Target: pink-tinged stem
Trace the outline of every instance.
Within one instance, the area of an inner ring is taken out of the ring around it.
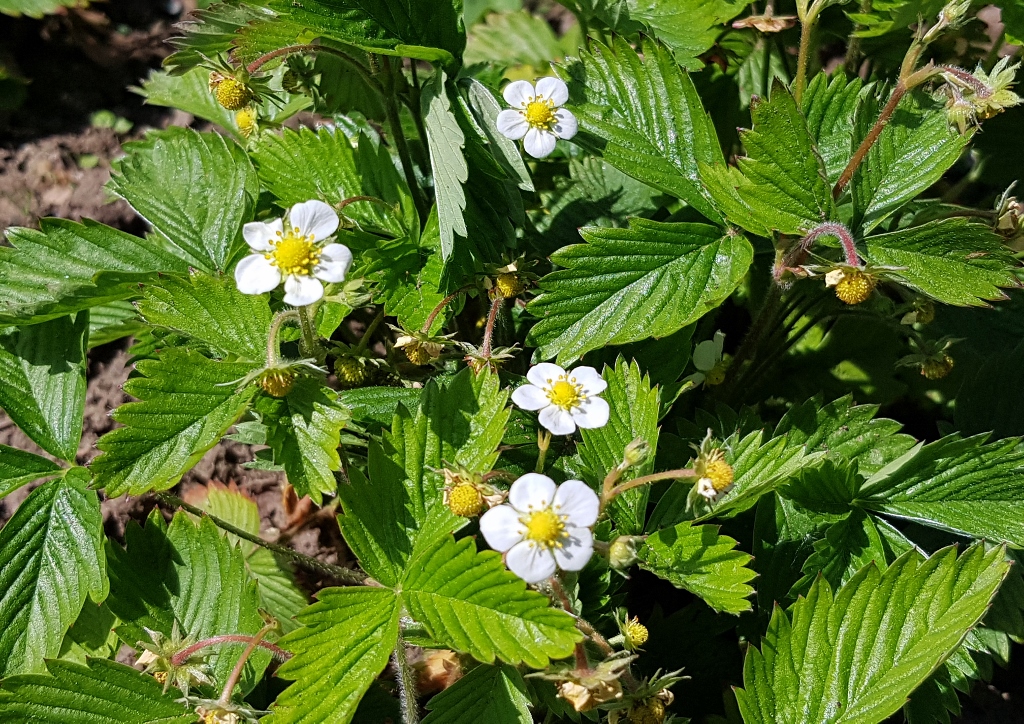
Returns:
[[[860,266],[860,260],[852,234],[846,226],[838,222],[827,222],[818,226],[806,235],[801,242],[800,248],[805,251],[810,249],[817,240],[823,236],[833,236],[839,240],[843,249],[847,264],[851,266]]]
[[[291,658],[292,654],[271,643],[249,635],[231,634],[211,637],[195,643],[174,654],[170,661],[173,666],[181,666],[196,652],[211,646],[227,643],[242,643],[253,644],[270,651],[276,659],[283,662]]]

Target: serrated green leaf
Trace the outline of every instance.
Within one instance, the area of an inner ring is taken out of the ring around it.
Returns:
[[[685,201],[710,220],[720,222],[721,216],[701,183],[698,164],[719,165],[723,163],[722,153],[714,127],[688,75],[681,70],[665,47],[653,41],[644,42],[639,49],[642,57],[625,40],[617,39],[611,47],[592,42],[592,53],[581,52],[581,60],[567,64],[560,72],[570,86],[572,109],[579,119],[581,129],[602,140],[596,146],[607,162],[642,182]],[[574,142],[588,144],[582,135]]]
[[[451,686],[430,699],[426,707],[431,711],[422,724],[476,724],[481,721],[490,724],[532,724],[533,718],[529,710],[530,702],[522,675],[515,669],[507,665],[493,666],[481,664]]]
[[[9,724],[157,724],[192,724],[197,719],[194,711],[185,703],[176,701],[177,693],[163,693],[162,685],[153,678],[125,665],[102,659],[90,659],[86,665],[61,661],[49,661],[45,663],[49,674],[26,674],[5,679],[0,686],[0,710]]]
[[[168,527],[158,509],[153,511],[143,528],[132,522],[125,529],[125,548],[108,540],[106,548],[110,580],[110,594],[106,603],[121,622],[117,629],[122,640],[139,650],[139,642],[151,643],[150,629],[170,638],[177,622],[179,635],[194,642],[213,636],[228,633],[254,635],[263,625],[256,582],[248,576],[241,550],[227,539],[208,517],[196,521],[184,512],[177,513]],[[222,687],[246,643],[221,644],[208,650],[209,673]],[[268,652],[258,649],[247,661],[243,689],[248,690],[257,682],[270,659]]]
[[[944,0],[885,0],[877,5],[860,6],[859,12],[848,12],[848,17],[861,27],[855,28],[854,36],[868,38],[880,37],[891,32],[904,32],[922,18],[933,18],[945,5]]]
[[[528,343],[539,346],[539,357],[568,361],[608,344],[622,344],[650,337],[664,337],[699,319],[729,296],[746,274],[753,257],[753,248],[743,236],[726,234],[714,226],[690,223],[664,223],[633,218],[628,229],[605,229],[593,226],[580,231],[587,243],[568,246],[551,257],[554,263],[567,268],[552,272],[538,283],[543,293],[527,307],[541,320],[529,332]]]
[[[90,349],[140,333],[145,330],[145,326],[139,318],[136,308],[131,302],[123,300],[116,300],[92,307],[89,312],[88,348]]]
[[[79,615],[87,596],[100,601],[106,594],[107,581],[102,547],[103,531],[98,496],[87,488],[87,476],[67,475],[43,484],[32,492],[0,531],[0,676],[44,671],[43,659],[57,656],[66,631]]]
[[[548,598],[527,588],[524,582],[505,568],[500,554],[493,551],[477,552],[472,538],[456,541],[448,535],[431,547],[423,547],[410,559],[401,588],[402,601],[412,617],[423,624],[431,636],[443,646],[469,654],[481,662],[492,663],[496,658],[513,665],[524,663],[534,668],[545,668],[551,659],[559,659],[570,655],[581,637],[572,618],[562,610],[552,608]]]
[[[607,425],[594,429],[581,429],[582,445],[577,449],[587,472],[586,481],[598,491],[608,472],[621,463],[626,446],[636,439],[643,439],[650,447],[649,455],[642,464],[631,467],[620,479],[624,482],[653,472],[658,440],[658,422],[660,415],[660,399],[657,387],[652,388],[649,377],[642,374],[636,362],[627,363],[621,356],[613,368],[606,367],[602,374],[609,386],[600,396],[609,403],[610,415]],[[637,535],[643,533],[650,486],[642,486],[617,497],[607,511],[622,534]]]
[[[87,5],[86,0],[1,0],[0,5],[0,13],[17,18],[23,15],[32,18],[42,18],[46,15],[53,14],[66,7],[83,7]]]
[[[205,64],[207,58],[213,58],[231,51],[239,39],[239,30],[251,22],[274,17],[273,13],[266,8],[237,3],[224,2],[198,9],[189,15],[188,19],[176,26],[182,34],[169,39],[169,43],[178,50],[165,59],[164,64],[171,74],[180,75],[193,68]]]
[[[468,235],[464,213],[466,206],[466,195],[462,185],[468,180],[469,168],[462,150],[466,142],[465,136],[452,112],[445,86],[446,76],[443,71],[437,71],[429,84],[425,85],[421,101],[421,110],[427,135],[427,142],[433,174],[441,240],[442,258],[447,259],[452,256],[456,235],[464,237]]]
[[[50,477],[61,472],[61,468],[50,460],[17,448],[0,445],[0,499],[23,485],[45,477]]]
[[[746,565],[753,559],[749,554],[735,549],[738,541],[718,533],[718,526],[706,525],[696,526],[686,522],[659,531],[648,537],[638,552],[639,566],[667,580],[678,588],[683,588],[699,596],[715,611],[738,614],[752,609],[749,598],[755,591],[748,583],[757,574]]]
[[[896,210],[935,183],[958,158],[969,141],[971,134],[962,135],[950,127],[945,111],[907,95],[899,105],[854,175],[850,187],[854,208],[853,227],[866,234]],[[858,145],[878,117],[877,102],[867,102],[860,106],[854,140]]]
[[[468,84],[467,97],[475,118],[482,128],[494,157],[510,177],[518,180],[518,187],[525,191],[535,191],[532,179],[515,143],[501,134],[496,125],[497,117],[503,107],[486,86],[474,79],[469,79]]]
[[[846,516],[852,509],[861,481],[858,475],[856,466],[848,463],[837,463],[827,457],[822,464],[810,469],[804,469],[776,487],[781,496],[798,504],[803,508],[823,516]]]
[[[823,73],[818,73],[806,88],[801,103],[802,111],[807,121],[808,129],[823,161],[829,185],[834,185],[849,161],[853,151],[853,140],[854,120],[864,83],[858,77],[848,80],[845,74],[839,73],[833,75],[831,79]]]
[[[94,603],[87,599],[79,615],[65,635],[58,655],[60,659],[86,665],[88,658],[114,659],[120,648],[120,641],[113,629],[118,621],[107,605]]]
[[[133,90],[144,98],[146,103],[150,105],[178,108],[231,131],[237,130],[234,120],[235,113],[226,109],[217,102],[216,97],[209,87],[209,70],[202,67],[195,67],[182,74],[173,73],[166,71],[152,70],[140,87]],[[170,38],[172,43],[179,38]],[[198,10],[201,15],[205,10]]]
[[[863,567],[873,563],[882,570],[887,564],[884,544],[872,518],[861,511],[853,511],[844,518],[828,527],[823,538],[814,542],[814,553],[809,556],[803,567],[804,577],[794,585],[791,597],[805,594],[820,575],[832,587],[837,589]]]
[[[266,724],[346,724],[351,721],[362,696],[385,667],[398,639],[400,610],[395,593],[388,588],[328,588],[319,592],[317,601],[298,617],[302,627],[282,639],[279,644],[295,655],[278,670],[278,676],[295,682],[277,698],[271,714],[262,720]]]
[[[258,363],[266,360],[266,345],[272,316],[266,295],[249,295],[239,292],[233,278],[226,276],[212,276],[199,272],[193,272],[188,279],[174,277],[165,279],[158,285],[148,285],[143,288],[143,298],[138,304],[139,312],[149,324],[182,334],[209,347],[219,353]]]
[[[353,422],[371,422],[387,426],[391,425],[400,404],[409,409],[417,409],[422,390],[418,388],[384,387],[364,387],[339,392],[339,401],[351,410]]]
[[[237,383],[253,369],[252,363],[233,363],[213,361],[193,351],[172,347],[165,350],[158,358],[139,361],[136,366],[140,376],[130,378],[124,385],[125,391],[140,401],[123,404],[112,413],[112,418],[124,426],[103,435],[95,445],[102,453],[90,463],[98,486],[105,488],[108,496],[115,497],[127,492],[136,495],[146,491],[169,489],[209,450],[246,410],[257,388],[253,385],[236,392]]]
[[[802,576],[802,567],[808,557],[814,552],[813,543],[826,523],[818,516],[797,506],[792,502],[775,494],[767,494],[759,500],[756,508],[753,531],[752,566],[758,573],[757,598],[759,613],[769,615],[776,604],[785,602],[792,587]]]
[[[865,256],[873,263],[899,267],[888,274],[913,288],[943,303],[964,306],[981,306],[988,300],[999,300],[1007,297],[998,287],[1015,287],[1021,285],[1014,272],[1018,264],[1004,246],[1001,239],[985,225],[971,222],[963,218],[948,218],[885,234],[865,238]]]
[[[280,399],[261,394],[254,406],[268,429],[266,443],[272,449],[274,462],[283,466],[289,482],[300,496],[309,495],[317,504],[321,503],[323,494],[334,495],[338,484],[333,473],[340,469],[340,459],[337,449],[340,444],[340,432],[349,418],[348,410],[338,403],[336,393],[320,384],[316,379],[304,377],[296,380],[293,388],[286,397]]]
[[[86,392],[86,351],[89,313],[85,310],[74,317],[62,317],[35,325],[12,328],[0,335],[0,405],[11,419],[38,445],[55,456],[74,462],[81,436]]]
[[[1024,546],[1024,451],[1016,450],[1019,441],[1015,438],[984,444],[985,435],[961,439],[954,435],[915,449],[865,482],[858,493],[857,503],[867,509],[974,537],[1006,542],[1019,547]]]
[[[464,61],[468,65],[479,63],[494,63],[502,65],[528,65],[538,68],[544,68],[546,63],[562,57],[564,53],[556,35],[546,20],[525,10],[520,9],[512,12],[490,13],[481,22],[469,29]]]
[[[699,57],[713,46],[723,31],[723,25],[741,13],[748,4],[743,0],[626,0],[630,20],[641,22],[650,28],[660,41],[672,50],[678,63],[689,70],[699,70],[704,66]]]
[[[187,261],[165,249],[152,239],[142,239],[89,220],[81,224],[62,219],[41,219],[40,230],[12,227],[5,234],[12,247],[0,246],[0,323],[34,323],[137,294],[136,282],[149,280],[158,272],[185,273],[188,269]]]
[[[127,155],[113,163],[109,189],[126,200],[163,238],[186,254],[191,264],[207,272],[225,271],[233,254],[240,246],[242,225],[249,220],[260,188],[256,174],[245,152],[234,142],[216,133],[199,133],[187,128],[173,127],[163,131],[150,131],[144,140],[125,144],[123,148]]]
[[[926,560],[915,550],[901,556],[882,574],[874,565],[863,568],[834,596],[826,583],[818,578],[805,598],[797,601],[789,616],[777,607],[760,650],[749,648],[744,667],[744,689],[736,690],[740,711],[746,724],[794,724],[812,721],[868,724],[882,721],[901,708],[909,694],[951,654],[969,630],[979,622],[1007,571],[1001,548],[987,554],[981,546],[974,546],[957,559],[954,548],[944,549]]]

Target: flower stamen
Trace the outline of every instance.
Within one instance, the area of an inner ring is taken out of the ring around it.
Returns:
[[[311,236],[301,236],[298,229],[294,228],[286,235],[274,241],[272,250],[266,253],[265,257],[275,266],[279,269],[282,275],[311,276],[315,267],[320,263],[321,251]]]
[[[583,385],[576,382],[576,379],[563,375],[554,381],[547,380],[549,387],[545,392],[551,404],[568,411],[580,406],[587,396],[583,393]]]
[[[560,548],[564,546],[563,539],[567,537],[565,522],[568,516],[560,515],[550,508],[544,508],[524,516],[519,520],[526,528],[524,538],[546,548]]]
[[[531,127],[547,131],[550,131],[557,121],[554,103],[550,100],[536,97],[527,103],[523,114],[527,122]]]

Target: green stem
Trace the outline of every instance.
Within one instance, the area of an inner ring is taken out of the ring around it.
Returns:
[[[864,28],[858,24],[854,26],[848,41],[843,65],[845,73],[853,75],[857,74],[857,66],[860,61],[861,38],[853,34]],[[870,13],[872,9],[872,0],[861,0],[858,11],[862,14]]]
[[[320,345],[314,323],[311,305],[308,305],[297,308],[302,336],[300,346],[303,357],[316,359],[318,363],[322,363],[324,356],[324,352]]]
[[[761,34],[761,41],[763,44],[763,63],[762,78],[763,98],[768,99],[770,91],[770,87],[772,75],[771,68],[771,41],[767,34]]]
[[[404,174],[422,220],[427,217],[428,209],[415,175],[415,171],[407,141],[402,128],[399,110],[396,99],[396,87],[392,65],[389,58],[382,56],[378,61],[381,67],[384,89],[383,101],[388,125],[391,132],[391,139],[399,155]]]
[[[663,480],[671,480],[686,478],[695,477],[697,473],[692,469],[687,468],[685,469],[676,469],[648,475],[631,480],[602,491],[601,504],[602,509],[617,496],[631,489]]]
[[[538,431],[538,450],[539,448],[538,459],[535,468],[535,473],[543,473],[547,453],[551,442],[552,436],[549,431],[542,429]]]
[[[379,327],[386,315],[385,309],[382,307],[378,313],[366,328],[355,350],[357,352],[366,349],[373,335]]]
[[[812,33],[817,21],[817,12],[812,8],[807,17],[801,24],[801,36],[799,48],[797,71],[794,87],[794,95],[796,102],[800,103],[806,86],[807,78],[807,68],[809,61],[811,38]]]
[[[303,44],[280,48],[261,56],[246,66],[246,71],[253,74],[264,64],[275,58],[290,54],[303,52],[314,53],[327,53],[338,57],[354,68],[367,82],[375,90],[383,96],[384,90],[380,83],[376,80],[358,60],[341,50],[332,47],[315,44]]]
[[[418,724],[419,720],[415,674],[408,661],[405,642],[400,633],[393,653],[392,660],[396,670],[396,679],[398,686],[403,724]]]
[[[298,315],[294,309],[289,309],[277,313],[273,319],[269,328],[266,352],[266,363],[269,368],[275,365],[280,361],[280,349],[279,336],[281,328],[286,321],[297,319]]]
[[[196,516],[209,518],[216,526],[245,540],[288,558],[300,566],[316,573],[329,576],[339,582],[351,585],[367,585],[369,579],[363,573],[324,562],[312,557],[300,553],[290,548],[268,542],[217,517],[200,508],[189,504],[180,498],[168,492],[157,492],[156,496],[167,505],[180,508]]]

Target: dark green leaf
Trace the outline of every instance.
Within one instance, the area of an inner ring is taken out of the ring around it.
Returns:
[[[814,553],[808,558],[803,567],[804,577],[794,585],[792,595],[805,594],[819,575],[833,587],[837,589],[863,567],[872,563],[882,570],[887,564],[884,545],[873,519],[862,511],[854,511],[842,520],[829,526],[823,539],[814,542]]]
[[[822,158],[829,184],[834,185],[849,161],[853,151],[853,124],[863,86],[859,78],[848,80],[844,73],[836,73],[830,78],[823,73],[818,73],[808,86],[803,96],[801,106],[811,135]]]
[[[403,405],[408,409],[417,409],[422,390],[415,388],[389,387],[367,387],[339,392],[339,401],[351,410],[353,422],[370,422],[386,426],[391,425],[399,405]]]
[[[23,485],[38,479],[53,476],[62,470],[59,466],[47,459],[16,448],[0,445],[0,499]]]
[[[522,676],[516,669],[507,665],[492,666],[483,664],[474,669],[451,686],[432,698],[427,704],[430,714],[423,720],[423,724],[478,724],[482,722],[489,724],[532,724],[533,720],[529,710],[530,702]]]

